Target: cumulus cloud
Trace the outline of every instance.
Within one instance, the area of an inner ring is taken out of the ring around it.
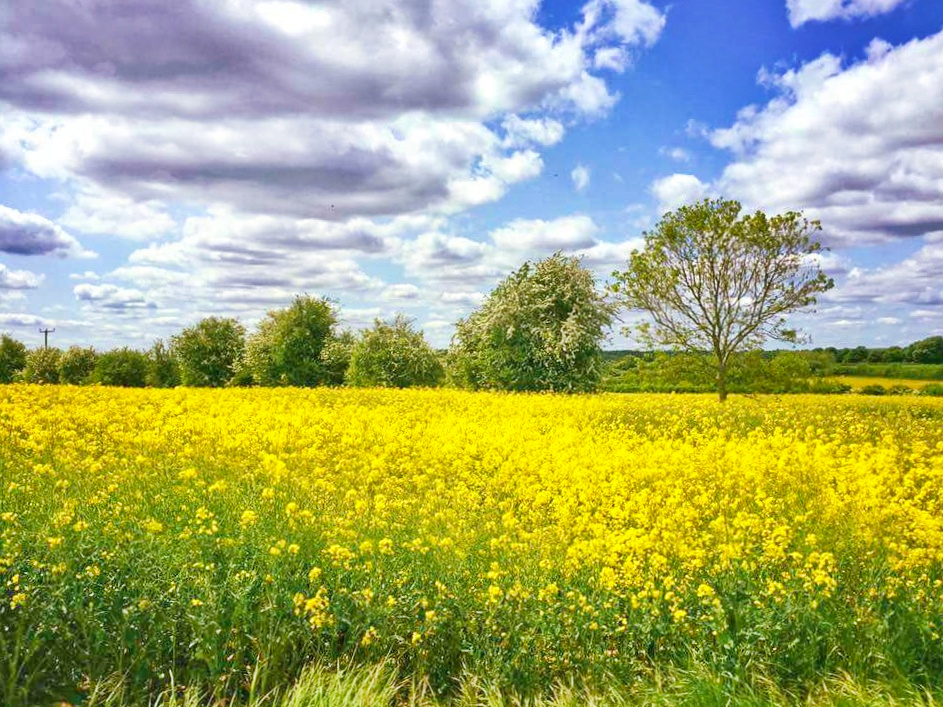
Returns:
[[[825,21],[839,19],[867,18],[888,13],[909,0],[787,0],[786,4],[790,24],[794,29],[807,22],[814,21]]]
[[[867,269],[856,268],[851,270],[847,279],[827,296],[834,301],[880,304],[903,304],[920,307],[938,307],[938,313],[943,316],[943,281],[940,276],[943,271],[943,243],[928,243],[911,256],[899,262],[882,267]]]
[[[16,255],[48,255],[80,257],[90,257],[95,255],[81,247],[77,240],[55,223],[37,214],[20,212],[0,204],[0,252]]]
[[[731,150],[735,157],[718,181],[717,190],[753,206],[776,211],[799,209],[822,221],[825,239],[834,244],[872,243],[943,230],[943,92],[931,88],[943,85],[943,33],[897,47],[871,51],[868,59],[844,67],[840,58],[827,54],[794,69],[778,74],[762,71],[760,78],[778,93],[767,105],[744,108],[733,125],[710,134],[714,146]]]
[[[529,153],[505,154],[506,150],[553,144],[563,137],[563,125],[545,112],[555,110],[596,115],[608,109],[617,98],[592,71],[593,56],[606,51],[645,47],[656,41],[665,21],[662,13],[640,0],[592,0],[578,26],[550,31],[535,23],[536,2],[481,3],[471,0],[420,5],[401,1],[304,3],[291,0],[247,0],[233,4],[184,0],[170,4],[139,0],[133,12],[115,11],[116,0],[84,5],[55,0],[40,8],[21,3],[0,16],[0,99],[12,106],[0,123],[0,145],[17,145],[17,160],[37,175],[78,178],[90,189],[108,190],[112,205],[122,196],[133,201],[140,215],[122,228],[86,196],[65,214],[72,228],[150,238],[172,227],[161,205],[172,201],[228,204],[246,211],[337,220],[353,216],[403,214],[430,208],[454,209],[501,198],[508,184],[539,173],[538,160]],[[504,139],[485,125],[504,116]],[[518,169],[511,177],[500,172],[502,158]]]
[[[590,169],[583,164],[578,165],[571,171],[570,176],[576,191],[581,192],[585,190],[588,186],[591,178]]]
[[[0,291],[35,289],[40,286],[44,279],[43,275],[34,273],[24,270],[12,270],[8,268],[2,263],[0,263]]]
[[[66,211],[57,221],[64,226],[83,233],[112,235],[133,240],[150,240],[167,234],[175,228],[175,221],[167,212],[164,204],[158,200],[136,201],[131,198],[96,188],[90,188],[77,194]]]
[[[0,325],[16,327],[30,327],[34,326],[47,327],[55,327],[55,321],[50,319],[26,313],[4,312],[0,312]]]
[[[572,250],[594,246],[597,242],[595,236],[600,229],[590,217],[583,215],[574,215],[547,221],[540,219],[529,220],[517,219],[498,229],[494,230],[488,235],[499,250],[521,251],[539,251]]]
[[[124,288],[109,284],[96,285],[88,283],[84,283],[73,287],[73,294],[79,301],[90,303],[98,307],[116,310],[136,308],[152,307],[152,303],[148,302],[143,292],[136,289]]]
[[[707,194],[709,186],[693,175],[677,173],[658,179],[653,182],[650,190],[657,201],[659,210],[663,213],[702,199]]]

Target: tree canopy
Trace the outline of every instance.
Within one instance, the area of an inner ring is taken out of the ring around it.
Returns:
[[[394,387],[401,388],[419,386],[433,387],[439,384],[444,376],[443,367],[436,353],[426,341],[422,332],[415,329],[409,319],[402,315],[398,315],[390,322],[376,320],[372,328],[365,330],[352,346],[348,376],[350,385],[361,386]]]
[[[233,378],[242,359],[245,346],[245,329],[236,319],[226,318],[208,317],[171,338],[171,347],[179,366],[182,385],[201,387],[219,387],[227,385]]]
[[[542,390],[576,392],[594,390],[601,375],[601,343],[613,318],[613,308],[596,286],[592,273],[583,266],[579,258],[565,256],[559,253],[535,263],[527,262],[498,285],[478,310],[458,322],[449,355],[451,373],[455,382],[466,387],[525,391]]]
[[[314,386],[332,382],[333,374],[321,359],[321,355],[326,345],[332,340],[337,322],[337,313],[334,304],[326,298],[315,298],[308,295],[298,295],[289,307],[269,311],[247,343],[246,364],[255,383],[259,385],[277,385]]]
[[[817,295],[830,289],[834,282],[821,271],[818,256],[823,247],[811,237],[821,226],[793,211],[771,217],[759,211],[741,216],[741,204],[730,199],[704,200],[664,215],[653,231],[644,234],[646,247],[631,254],[626,271],[612,273],[615,279],[611,287],[627,308],[646,312],[649,319],[634,329],[639,339],[648,345],[709,354],[721,402],[727,397],[727,370],[734,353],[759,348],[768,339],[793,342],[798,338],[796,331],[787,327],[787,315],[815,305]]]

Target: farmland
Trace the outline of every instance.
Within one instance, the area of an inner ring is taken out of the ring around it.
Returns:
[[[632,695],[674,675],[694,675],[725,693],[785,701],[814,696],[835,680],[917,695],[943,680],[943,399],[842,396],[737,396],[720,406],[711,395],[556,396],[423,391],[257,389],[147,390],[11,385],[0,389],[0,703],[14,705],[88,701],[107,692],[119,704],[143,704],[156,695],[246,700],[289,687],[308,665],[379,666],[392,680],[423,686],[428,700],[449,701],[470,684],[491,684],[504,693],[544,698],[560,686]]]

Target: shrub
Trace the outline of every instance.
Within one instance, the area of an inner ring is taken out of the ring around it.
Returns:
[[[328,342],[321,351],[320,356],[321,363],[324,371],[325,383],[330,386],[338,386],[344,384],[350,364],[352,352],[355,341],[354,335],[348,331],[343,331]]]
[[[177,362],[170,348],[161,340],[157,340],[147,354],[147,372],[146,381],[148,386],[158,388],[171,388],[180,384],[180,375]]]
[[[943,396],[943,384],[932,383],[934,384],[929,384],[923,387],[921,391],[922,395],[935,396]]]
[[[205,387],[220,387],[229,384],[242,360],[245,349],[245,329],[236,319],[210,317],[202,320],[195,325],[185,329],[171,339],[171,350],[179,366],[181,383],[186,386]]]
[[[62,353],[59,349],[43,347],[31,350],[27,355],[25,367],[23,371],[23,377],[26,382],[40,384],[57,384],[59,380],[59,361]]]
[[[26,366],[27,352],[26,346],[21,342],[5,334],[0,337],[0,384],[13,382]]]
[[[302,295],[297,297],[288,308],[269,311],[247,343],[245,365],[256,384],[263,385],[317,386],[327,383],[329,376],[320,357],[323,349],[332,338],[337,319],[336,307],[329,300]]]
[[[72,346],[62,354],[59,361],[59,382],[64,384],[83,385],[90,382],[97,362],[98,355],[94,348],[88,347]]]
[[[458,322],[448,358],[452,379],[463,387],[515,390],[589,391],[597,387],[602,373],[601,344],[613,316],[613,307],[596,288],[592,273],[583,266],[578,258],[557,254],[536,263],[526,263],[496,287],[481,307],[467,318]]]
[[[399,388],[418,386],[437,386],[444,377],[444,370],[436,353],[426,341],[422,332],[414,329],[410,320],[400,314],[391,322],[376,320],[372,328],[363,332],[352,348],[348,376],[349,383],[356,386],[394,387]]]
[[[864,395],[871,395],[878,396],[887,394],[887,389],[883,385],[877,384],[869,384],[861,388],[859,392]]]
[[[130,387],[142,387],[146,386],[148,367],[148,359],[145,353],[124,347],[99,354],[93,377],[94,382],[107,386]]]

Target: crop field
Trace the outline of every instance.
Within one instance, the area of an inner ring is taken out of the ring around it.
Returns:
[[[633,395],[561,396],[422,391],[251,389],[162,391],[0,385],[0,704],[342,704],[340,697],[304,702],[293,687],[326,696],[332,674],[348,674],[348,704],[497,704],[517,698],[570,704],[652,702],[831,702],[853,693],[864,703],[881,695],[927,704],[943,681],[943,400],[923,397],[801,396],[733,398],[721,407],[712,396]]]

